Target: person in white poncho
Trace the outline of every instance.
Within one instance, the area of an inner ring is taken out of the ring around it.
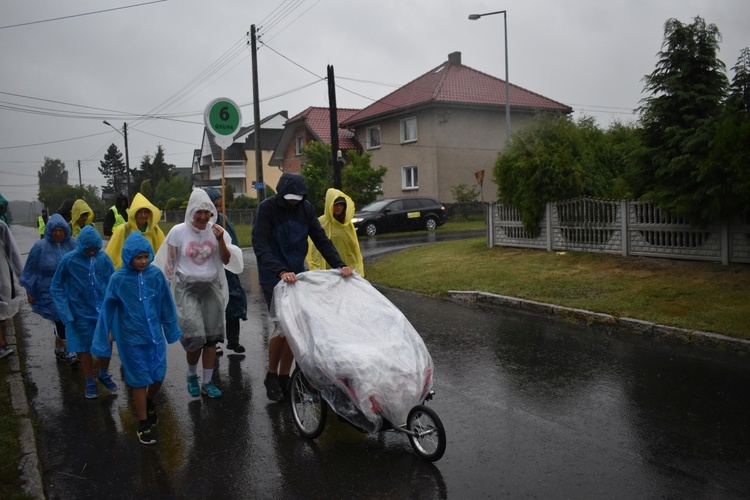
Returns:
[[[232,244],[229,236],[220,225],[215,224],[217,216],[216,209],[204,189],[195,189],[190,196],[184,222],[173,227],[156,255],[154,262],[164,273],[171,287],[178,315],[179,326],[183,334],[180,340],[186,352],[188,392],[195,398],[202,393],[212,398],[219,398],[223,394],[212,381],[216,357],[216,343],[224,341],[225,331],[224,313],[228,299],[228,291],[224,268],[237,275],[243,271],[242,249]],[[203,372],[201,385],[197,372],[198,362],[202,359]]]

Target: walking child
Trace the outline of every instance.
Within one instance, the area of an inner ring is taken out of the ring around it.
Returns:
[[[116,342],[127,385],[131,386],[138,422],[137,437],[142,444],[151,445],[157,442],[155,427],[157,423],[156,398],[166,374],[167,343],[175,343],[181,336],[176,311],[169,285],[162,271],[151,264],[154,255],[150,242],[139,232],[133,232],[126,238],[121,255],[123,265],[111,277],[97,324],[91,351],[94,355],[111,356],[110,330]]]
[[[77,239],[79,245],[72,251],[63,256],[55,272],[50,287],[53,300],[61,321],[65,324],[68,351],[77,353],[85,381],[84,396],[89,399],[97,398],[99,394],[93,372],[93,359],[90,351],[94,332],[110,277],[114,272],[114,267],[110,258],[101,250],[102,238],[93,226],[84,226]],[[108,371],[110,356],[98,356],[98,380],[110,393],[114,393],[117,387]]]

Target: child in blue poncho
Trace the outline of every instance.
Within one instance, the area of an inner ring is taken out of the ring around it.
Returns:
[[[65,324],[60,320],[59,315],[54,303],[50,289],[51,282],[58,265],[64,255],[77,247],[77,240],[71,237],[71,227],[61,214],[53,214],[49,219],[45,229],[44,238],[37,241],[32,247],[27,258],[21,277],[21,283],[26,291],[28,301],[33,311],[48,320],[54,322],[55,344],[55,354],[58,360],[65,361],[73,365],[79,362],[75,352],[69,353],[65,350],[66,340]]]
[[[110,330],[117,345],[127,384],[132,387],[134,402],[139,423],[137,434],[140,443],[149,445],[157,443],[155,427],[158,421],[155,400],[166,374],[166,343],[174,343],[182,336],[168,281],[160,269],[150,264],[154,257],[151,243],[139,232],[132,232],[125,240],[121,254],[123,265],[111,277],[97,323],[91,352],[98,356],[111,356]]]
[[[84,226],[77,239],[78,245],[76,249],[64,255],[58,265],[50,286],[52,297],[61,321],[65,324],[68,351],[77,353],[85,381],[85,397],[90,399],[97,398],[99,394],[93,374],[93,363],[90,351],[97,321],[109,280],[114,271],[113,263],[106,253],[101,251],[102,239],[97,230],[92,226]],[[117,387],[108,371],[110,357],[99,356],[98,380],[110,393],[114,393]]]

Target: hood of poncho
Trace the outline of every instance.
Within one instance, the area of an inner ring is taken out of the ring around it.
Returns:
[[[78,243],[77,251],[83,253],[89,248],[96,248],[98,252],[102,247],[102,238],[96,229],[92,226],[85,226],[79,234],[77,239]]]
[[[71,227],[63,217],[61,214],[56,213],[49,217],[48,221],[45,227],[45,232],[44,234],[46,239],[53,243],[52,234],[53,230],[59,227],[64,228],[65,232],[65,237],[63,241],[68,240],[71,236]]]
[[[217,212],[216,208],[206,192],[202,189],[198,188],[192,191],[188,203],[185,215],[185,223],[192,226],[193,217],[198,210],[206,210],[210,211],[212,215],[210,219],[210,223],[215,223],[217,218]]]
[[[131,265],[131,260],[139,254],[146,252],[149,254],[149,263],[153,262],[154,256],[153,250],[150,243],[140,232],[136,231],[137,232],[131,232],[124,242],[121,255],[123,266],[131,270],[135,270]]]
[[[130,206],[130,211],[128,217],[128,223],[133,230],[137,229],[136,216],[137,212],[142,209],[148,209],[151,213],[147,223],[147,231],[156,226],[161,219],[161,211],[154,205],[143,195],[140,193],[136,193]]]

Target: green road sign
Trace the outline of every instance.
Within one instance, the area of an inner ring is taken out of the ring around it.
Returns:
[[[216,142],[221,148],[226,150],[231,145],[241,126],[241,112],[239,106],[230,99],[226,98],[217,98],[209,103],[204,112],[204,122],[209,132],[213,135]]]

